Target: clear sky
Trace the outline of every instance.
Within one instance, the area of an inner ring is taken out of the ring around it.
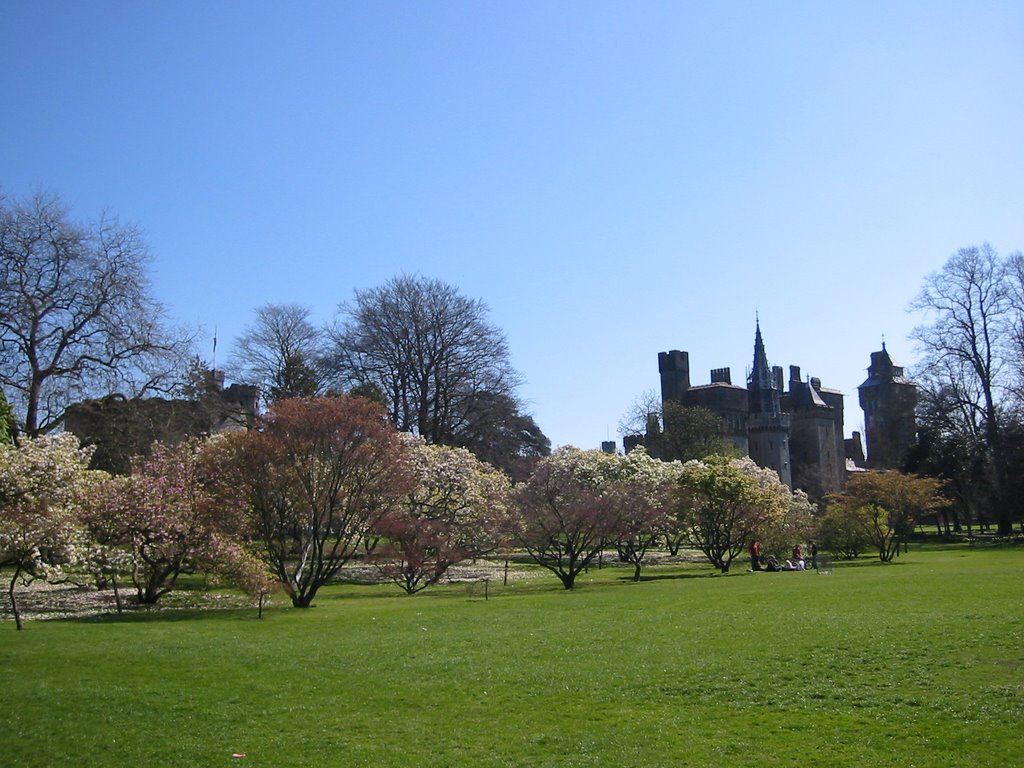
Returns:
[[[1002,254],[1024,248],[1024,3],[1013,2],[489,2],[344,2],[7,0],[0,21],[0,188],[13,197],[54,190],[85,220],[108,209],[143,228],[153,255],[154,291],[177,321],[203,326],[207,357],[217,328],[219,363],[260,304],[301,302],[326,322],[340,303],[403,272],[444,280],[490,305],[490,319],[507,333],[515,365],[527,380],[520,393],[552,443],[594,447],[617,436],[618,422],[638,394],[658,387],[657,352],[689,350],[694,384],[707,383],[710,368],[729,366],[740,383],[752,361],[756,313],[772,365],[794,365],[846,394],[846,432],[862,428],[855,390],[883,336],[893,357],[912,370],[917,352],[907,337],[920,318],[905,311],[926,277],[960,247],[989,242]]]

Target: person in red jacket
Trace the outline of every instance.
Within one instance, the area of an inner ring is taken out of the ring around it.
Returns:
[[[751,561],[751,567],[753,571],[758,571],[762,569],[760,560],[761,550],[759,542],[755,540],[751,544],[749,550]]]

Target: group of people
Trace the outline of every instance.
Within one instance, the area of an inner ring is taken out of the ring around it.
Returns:
[[[774,554],[770,554],[763,562],[760,543],[755,540],[750,545],[751,568],[754,572],[763,570],[768,572],[787,571],[804,571],[808,566],[803,554],[802,547],[798,544],[794,546],[790,558],[780,564]],[[811,559],[810,567],[815,569],[819,566],[817,562],[818,550],[816,543],[812,541],[809,548]]]

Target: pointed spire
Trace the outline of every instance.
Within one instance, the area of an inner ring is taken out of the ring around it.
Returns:
[[[749,409],[751,413],[776,414],[780,413],[780,394],[777,388],[776,382],[769,365],[761,332],[758,319],[756,323],[753,366],[748,381],[748,391]]]
[[[757,320],[755,335],[754,357],[750,383],[754,387],[759,389],[766,388],[771,388],[773,381],[770,368],[768,362],[761,332],[759,325],[759,320]]]

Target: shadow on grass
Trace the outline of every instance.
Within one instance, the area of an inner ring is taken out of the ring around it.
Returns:
[[[642,573],[640,578],[637,582],[630,573],[619,576],[615,583],[627,582],[640,583],[646,582],[669,581],[713,578],[724,575],[733,575],[743,573],[739,569],[723,575],[718,569],[698,572],[685,572],[666,574],[650,574]]]
[[[129,608],[121,613],[101,613],[89,615],[45,620],[53,620],[87,624],[148,623],[154,622],[167,623],[214,619],[218,620],[247,621],[260,621],[257,608],[216,607],[206,608],[170,608],[147,609]],[[265,607],[263,613],[265,618],[286,609],[284,606]]]
[[[867,567],[889,567],[904,564],[906,563],[901,561],[901,557],[898,557],[889,562],[882,562],[877,556],[872,558],[859,558],[855,560],[835,560],[831,566],[833,570]]]

